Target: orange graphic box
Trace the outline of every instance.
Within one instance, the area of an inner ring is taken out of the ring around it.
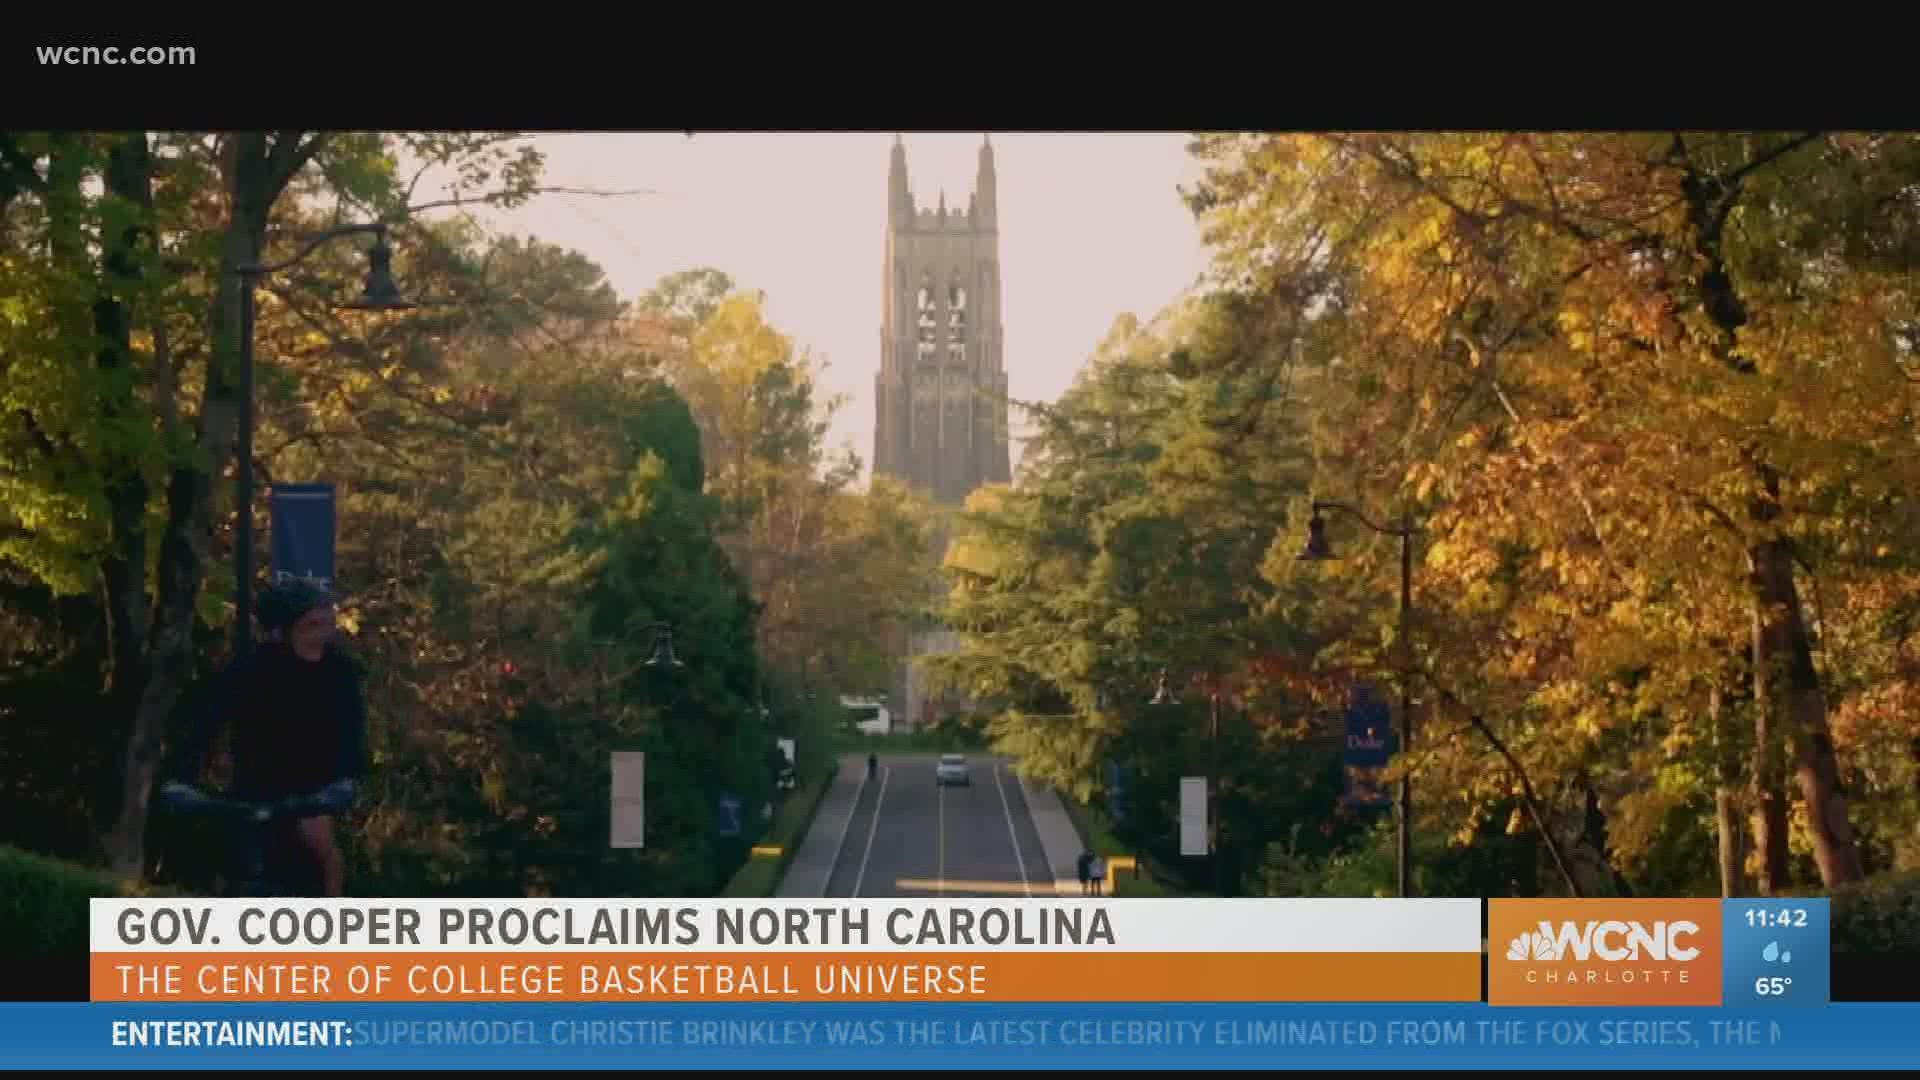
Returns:
[[[1490,899],[1488,917],[1488,1001],[1490,1005],[1719,1006],[1722,1002],[1722,905],[1717,899]]]

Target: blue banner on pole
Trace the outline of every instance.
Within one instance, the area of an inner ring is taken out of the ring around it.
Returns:
[[[330,590],[335,590],[335,500],[333,484],[275,484],[271,490],[271,576],[275,583],[290,578],[308,579]]]
[[[1377,768],[1386,766],[1390,760],[1393,738],[1391,710],[1385,696],[1372,683],[1358,683],[1351,690],[1346,716],[1345,763],[1350,767]]]
[[[1362,682],[1351,688],[1345,716],[1345,734],[1343,757],[1347,784],[1341,802],[1354,807],[1380,807],[1390,803],[1390,796],[1379,780],[1380,771],[1388,764],[1395,746],[1391,709],[1385,696],[1375,684]]]
[[[731,793],[723,793],[718,802],[718,821],[719,835],[725,837],[736,837],[741,835],[743,831],[742,810],[744,801],[738,796]]]

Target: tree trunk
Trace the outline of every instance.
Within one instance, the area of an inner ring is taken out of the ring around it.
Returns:
[[[1791,749],[1795,778],[1807,809],[1815,859],[1824,885],[1829,888],[1860,880],[1866,875],[1849,823],[1847,807],[1827,718],[1827,706],[1814,664],[1788,541],[1774,537],[1759,543],[1753,551],[1756,679],[1766,679],[1765,694],[1758,696],[1761,712],[1778,721],[1779,727],[1768,753],[1776,770],[1782,742]],[[1778,477],[1762,468],[1769,498],[1778,492]],[[1784,861],[1784,799],[1779,799],[1781,834],[1776,842]]]
[[[118,285],[95,261],[90,246],[88,182],[98,160],[102,137],[78,133],[56,133],[47,140],[45,178],[40,179],[31,160],[18,160],[18,181],[40,194],[46,213],[46,250],[53,278],[76,290],[91,288],[93,329],[103,339],[93,358],[96,370],[88,392],[104,398],[111,396],[112,366],[124,361],[127,335],[115,333],[120,311],[106,304]],[[71,424],[56,420],[43,428],[30,411],[22,410],[32,444],[44,458],[41,466],[54,476],[86,476],[96,467],[91,443],[98,438],[76,432]],[[85,703],[93,717],[89,736],[109,745],[124,729],[124,715],[112,709],[114,651],[119,645],[110,620],[98,629],[107,631],[104,647],[93,643],[88,650],[88,674],[93,677],[85,691],[97,697]],[[113,813],[114,788],[109,769],[94,772],[85,786],[85,804],[96,822]],[[78,372],[87,362],[77,354],[69,361]]]
[[[1578,779],[1584,798],[1584,813],[1581,839],[1593,854],[1596,866],[1615,896],[1629,897],[1635,895],[1631,883],[1613,860],[1607,818],[1599,794],[1588,775],[1583,772]]]
[[[1726,692],[1721,685],[1715,684],[1710,690],[1709,711],[1716,753],[1717,785],[1715,796],[1715,817],[1718,842],[1718,859],[1722,898],[1744,896],[1748,889],[1745,872],[1745,830],[1740,822],[1739,789],[1739,758],[1735,738],[1735,722]]]
[[[1828,726],[1826,705],[1812,656],[1796,585],[1790,542],[1780,534],[1781,478],[1762,453],[1750,445],[1745,452],[1758,488],[1748,507],[1752,539],[1748,554],[1752,588],[1755,737],[1753,748],[1756,840],[1762,853],[1761,892],[1771,895],[1788,886],[1787,814],[1782,743],[1792,748],[1797,779],[1807,805],[1820,873],[1828,887],[1863,877],[1861,861],[1851,833]],[[1797,139],[1729,172],[1702,172],[1692,160],[1682,137],[1676,134],[1670,158],[1684,169],[1680,184],[1692,226],[1700,305],[1715,331],[1710,347],[1731,373],[1743,378],[1755,377],[1758,365],[1739,354],[1737,335],[1749,320],[1723,252],[1724,227],[1738,203],[1744,178],[1755,169],[1813,142],[1812,136]]]
[[[220,464],[231,460],[237,439],[241,307],[238,265],[257,262],[264,244],[268,213],[285,181],[276,181],[264,132],[231,135],[226,176],[230,215],[223,246],[218,285],[209,311],[214,348],[208,364],[199,417],[196,452],[199,462],[184,458],[171,469],[167,489],[167,518],[160,541],[154,608],[145,675],[134,714],[119,818],[108,838],[108,854],[115,872],[134,877],[143,871],[145,828],[164,724],[192,675],[196,602],[206,577],[213,534],[214,486]]]
[[[131,340],[136,311],[132,293],[140,286],[139,248],[151,234],[151,155],[146,131],[128,135],[110,149],[104,187],[111,204],[101,231],[106,247],[101,288],[94,307],[95,330],[101,341],[97,362],[102,379],[102,414],[108,430],[115,432],[108,444],[125,450],[105,461],[111,540],[102,568],[109,651],[108,714],[128,739],[128,755],[117,803],[124,803],[129,794],[125,781],[134,771],[143,740],[159,733],[142,731],[134,722],[144,678],[150,601],[147,586],[148,538],[146,516],[149,495],[144,457],[152,429],[126,430],[142,422]]]
[[[1760,573],[1756,566],[1754,590],[1752,655],[1754,738],[1751,750],[1750,777],[1754,840],[1760,859],[1757,889],[1761,896],[1777,896],[1791,886],[1788,843],[1787,802],[1781,732],[1784,723],[1779,716],[1779,703],[1774,693],[1779,680],[1769,661],[1776,652],[1765,642],[1770,630],[1758,581]]]

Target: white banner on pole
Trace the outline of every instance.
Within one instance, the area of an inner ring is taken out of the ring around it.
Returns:
[[[611,801],[610,846],[614,848],[644,848],[644,752],[612,752],[611,757]]]
[[[1208,782],[1206,777],[1182,777],[1180,783],[1180,853],[1184,856],[1203,856],[1209,854],[1208,831]]]

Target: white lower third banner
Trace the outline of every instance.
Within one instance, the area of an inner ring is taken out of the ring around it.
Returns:
[[[212,900],[94,899],[90,910],[91,996],[95,1001],[417,1001],[783,1000],[794,1001],[1477,1001],[1480,997],[1480,905],[1477,899],[1126,899],[918,900]]]

